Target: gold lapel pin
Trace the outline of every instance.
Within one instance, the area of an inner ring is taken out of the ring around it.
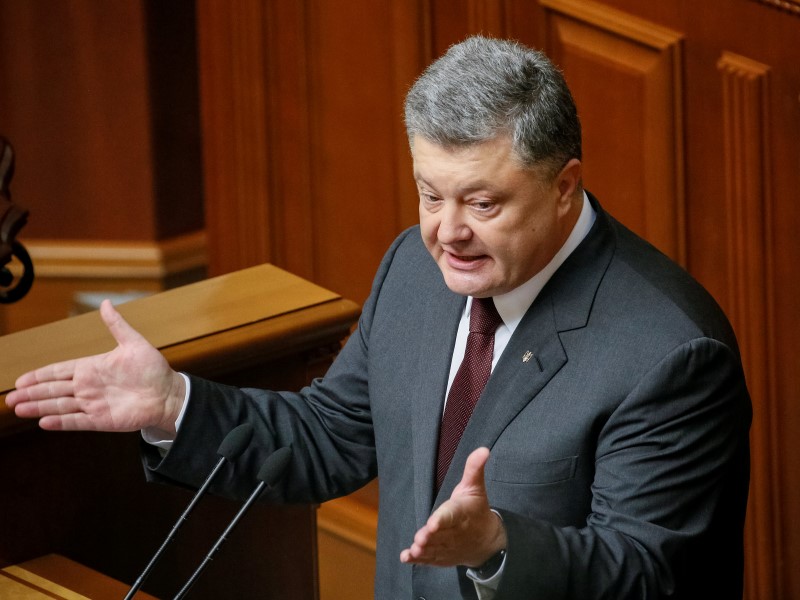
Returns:
[[[529,362],[529,361],[533,356],[532,352],[531,351],[527,351],[523,354],[522,361],[525,363]]]

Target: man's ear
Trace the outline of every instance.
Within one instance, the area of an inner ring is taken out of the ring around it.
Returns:
[[[576,192],[580,189],[582,173],[582,164],[579,159],[573,158],[568,161],[558,174],[555,181],[559,197],[559,202],[568,204],[574,199]]]

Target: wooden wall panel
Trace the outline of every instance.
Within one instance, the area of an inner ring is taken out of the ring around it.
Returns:
[[[147,149],[153,172],[152,197],[154,228],[154,239],[163,240],[202,230],[204,226],[202,176],[202,151],[200,127],[195,6],[194,0],[140,0],[144,3],[147,77],[147,92],[150,116],[147,126],[151,132],[151,146]],[[124,154],[116,158],[125,161]]]
[[[113,4],[100,11],[92,0],[63,3],[11,1],[0,6],[0,129],[17,150],[17,173],[12,188],[18,201],[33,212],[25,232],[27,236],[57,238],[70,230],[72,237],[103,237],[133,239],[139,235],[153,238],[152,206],[140,201],[150,196],[153,173],[147,151],[151,143],[147,97],[143,9],[140,3]],[[89,198],[93,210],[86,210]]]
[[[800,412],[794,401],[800,389],[800,333],[797,324],[800,205],[793,200],[800,185],[800,64],[794,51],[800,21],[795,0],[723,0],[642,2],[638,0],[411,0],[404,2],[301,0],[294,2],[197,0],[198,65],[186,64],[185,47],[169,61],[158,61],[170,35],[192,44],[187,31],[179,26],[193,0],[175,0],[175,15],[156,0],[111,6],[101,0],[79,0],[54,7],[42,0],[9,0],[0,4],[0,131],[19,139],[20,169],[14,190],[18,200],[32,208],[33,238],[62,237],[66,229],[103,242],[163,240],[203,220],[199,172],[178,151],[200,143],[197,130],[163,134],[168,123],[183,129],[192,119],[171,122],[164,107],[191,112],[191,77],[169,77],[170,63],[196,70],[201,83],[206,229],[214,274],[269,260],[361,303],[366,296],[376,264],[394,235],[417,220],[417,204],[402,119],[402,96],[426,63],[471,32],[508,36],[547,50],[566,72],[584,122],[586,183],[609,210],[687,266],[731,314],[741,339],[757,412],[753,432],[754,479],[748,526],[748,600],[800,597],[800,519],[795,518],[800,501]],[[377,492],[373,488],[362,497],[374,504]],[[73,141],[67,154],[62,141]]]
[[[724,137],[726,228],[728,240],[728,312],[737,333],[748,377],[748,385],[754,404],[751,498],[747,531],[750,551],[747,556],[747,576],[748,596],[752,598],[782,598],[781,581],[776,572],[781,553],[780,509],[776,492],[779,473],[775,443],[779,439],[776,425],[773,317],[771,303],[774,293],[772,242],[772,198],[770,181],[769,104],[769,67],[736,54],[724,53],[718,63],[722,86]]]
[[[681,33],[594,3],[571,0],[541,0],[548,10],[547,45],[552,58],[563,70],[576,100],[584,132],[584,183],[616,217],[679,262],[685,262],[685,237],[681,57]]]
[[[506,8],[505,3],[494,0],[467,0],[467,20],[469,32],[480,33],[487,35],[502,36],[506,30]]]
[[[375,271],[384,251],[400,229],[395,207],[404,202],[416,203],[415,198],[399,198],[389,184],[396,181],[394,156],[396,137],[394,133],[401,125],[401,113],[392,76],[394,43],[391,35],[393,10],[390,3],[375,3],[368,0],[346,3],[315,0],[309,5],[309,59],[312,107],[311,151],[313,172],[311,181],[314,204],[315,280],[323,284],[334,283],[362,302],[369,290],[364,284],[364,273]],[[353,44],[353,29],[358,31],[359,44]]]
[[[800,208],[794,199],[800,184],[800,145],[800,64],[793,49],[800,24],[796,11],[778,9],[773,2],[712,0],[700,3],[643,3],[632,0],[609,0],[604,2],[680,30],[685,38],[685,90],[687,177],[687,264],[691,272],[706,285],[730,315],[742,345],[748,381],[753,397],[752,478],[746,537],[746,587],[748,599],[800,598],[800,577],[795,565],[800,564],[800,528],[796,510],[800,503],[800,414],[796,400],[800,386],[800,338],[796,315],[800,285],[795,274],[800,252],[796,234],[800,226]]]
[[[411,163],[402,123],[402,103],[406,90],[428,59],[426,2],[422,0],[402,5],[316,0],[294,3],[264,3],[257,0],[238,0],[234,3],[200,0],[198,14],[207,216],[212,273],[225,272],[269,260],[322,284],[329,282],[344,295],[363,302],[379,259],[397,233],[417,221],[416,197],[411,176]],[[353,27],[360,31],[357,43],[352,36]]]
[[[75,305],[76,292],[154,291],[202,277],[205,267],[195,262],[205,256],[203,221],[194,8],[194,0],[165,3],[154,0],[115,3],[87,0],[54,3],[43,0],[11,0],[0,3],[0,133],[9,138],[16,150],[16,172],[10,187],[15,201],[30,211],[29,221],[19,236],[32,255],[37,275],[31,293],[15,305],[0,307],[0,331],[13,331],[68,316]],[[181,268],[164,257],[185,243],[191,237],[191,264]]]
[[[0,132],[11,140],[17,152],[17,171],[12,187],[16,201],[30,209],[31,215],[23,236],[43,239],[152,240],[195,231],[202,227],[202,215],[196,90],[190,86],[194,71],[193,0],[178,0],[165,9],[151,5],[151,0],[117,3],[82,0],[54,3],[43,0],[10,0],[0,4]],[[187,71],[186,75],[168,78],[152,66],[153,53],[159,56],[155,64]]]
[[[431,0],[415,0],[403,3],[392,3],[391,27],[392,39],[391,73],[394,86],[391,113],[398,119],[393,129],[395,162],[393,187],[396,200],[396,219],[400,229],[416,224],[419,218],[417,189],[412,174],[412,162],[403,120],[403,107],[405,96],[412,84],[434,57],[432,43]]]
[[[319,559],[320,600],[343,600],[360,599],[367,600],[373,597],[374,586],[377,518],[377,511],[368,505],[348,497],[331,501],[320,506],[317,514]]]
[[[315,241],[313,223],[312,177],[310,144],[311,136],[311,120],[309,87],[307,2],[302,1],[288,3],[272,2],[267,4],[267,53],[268,67],[266,75],[268,79],[270,122],[269,134],[270,162],[270,192],[273,199],[272,212],[273,261],[294,273],[310,278],[314,276]]]
[[[469,33],[506,34],[547,50],[565,70],[584,122],[587,187],[616,215],[688,267],[709,288],[731,314],[741,335],[758,413],[754,429],[754,489],[748,524],[748,589],[750,598],[794,597],[800,585],[784,565],[800,553],[800,532],[791,526],[787,508],[800,496],[800,478],[776,464],[798,454],[791,440],[800,429],[800,416],[780,400],[796,396],[800,369],[793,335],[791,265],[799,259],[793,234],[800,228],[798,211],[788,199],[797,188],[798,135],[797,99],[800,82],[795,62],[785,56],[793,38],[792,11],[775,9],[771,1],[709,0],[703,3],[563,0],[420,0],[377,7],[358,2],[338,7],[325,0],[305,0],[289,8],[266,2],[270,14],[266,44],[269,97],[270,256],[306,276],[361,302],[376,261],[391,233],[414,221],[413,185],[404,172],[409,166],[399,108],[405,88],[429,60]],[[758,122],[764,133],[759,147],[772,166],[753,166],[750,155],[737,156],[724,138],[736,131],[728,117],[734,106],[724,99],[717,62],[723,48],[757,58],[774,69],[769,78],[777,92],[761,100],[776,117]],[[758,202],[749,190],[738,196],[727,187],[731,169],[774,184],[767,195],[773,199],[772,220],[751,222]],[[745,282],[764,283],[763,299],[756,298]],[[371,214],[358,213],[359,201],[371,203]],[[360,111],[352,109],[352,95],[361,95]],[[363,32],[360,36],[344,35],[348,26]],[[376,188],[392,193],[374,197]],[[373,180],[360,182],[366,172]]]
[[[229,2],[199,0],[197,5],[198,49],[199,60],[206,226],[211,250],[209,269],[214,275],[272,260],[270,219],[271,199],[269,195],[268,144],[269,121],[267,105],[265,6],[261,1],[237,0]]]

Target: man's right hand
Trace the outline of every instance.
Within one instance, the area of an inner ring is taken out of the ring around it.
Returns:
[[[159,351],[125,321],[108,300],[104,300],[100,308],[101,317],[118,344],[115,349],[107,353],[49,365],[22,375],[16,381],[16,390],[7,394],[6,403],[21,418],[38,418],[40,427],[47,430],[135,431],[146,428],[167,440],[176,436],[175,422],[184,401],[185,385],[183,377],[172,369]]]

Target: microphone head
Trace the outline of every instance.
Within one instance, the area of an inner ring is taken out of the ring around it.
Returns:
[[[253,434],[253,429],[252,425],[248,423],[244,423],[230,431],[221,443],[217,452],[221,456],[231,461],[239,457],[249,444]]]
[[[267,484],[268,487],[271,487],[280,480],[288,466],[292,452],[290,446],[280,448],[273,453],[266,459],[257,476],[259,480]]]

